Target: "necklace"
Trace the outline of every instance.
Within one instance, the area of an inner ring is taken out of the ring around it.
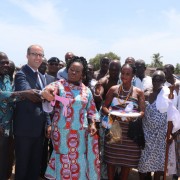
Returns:
[[[129,98],[132,91],[132,85],[128,92],[126,99],[125,99],[122,103],[118,97],[119,106],[120,105],[127,103],[126,102]],[[121,90],[123,90],[123,86],[121,84],[119,88],[119,93],[118,94],[120,98],[120,94]],[[123,92],[124,92],[125,91],[123,91]]]
[[[124,90],[123,85],[122,83],[122,88],[123,92],[128,93],[131,91],[132,86],[130,87],[128,91]]]

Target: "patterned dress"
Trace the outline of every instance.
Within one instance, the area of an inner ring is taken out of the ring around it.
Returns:
[[[156,101],[151,104],[149,103],[147,104],[145,112],[145,116],[143,120],[143,127],[145,139],[146,142],[144,150],[142,150],[142,152],[138,167],[139,172],[143,173],[150,172],[160,171],[164,171],[165,156],[166,140],[165,142],[167,130],[167,113],[161,113],[157,110],[156,105]]]
[[[96,135],[92,137],[90,135],[88,132],[88,118],[94,120],[100,119],[96,110],[93,98],[90,89],[84,85],[76,86],[67,82],[66,80],[63,79],[51,84],[57,87],[59,92],[58,93],[59,96],[69,98],[70,102],[69,106],[67,108],[67,114],[65,118],[63,111],[63,106],[61,102],[56,102],[54,114],[52,122],[52,132],[53,152],[50,159],[46,173],[45,177],[49,179],[64,180],[98,180],[100,172],[99,158],[98,145],[98,136]]]
[[[128,122],[119,121],[120,126],[122,130],[122,138],[121,142],[117,143],[109,144],[107,143],[108,139],[106,136],[105,140],[105,144],[104,153],[105,154],[104,158],[106,163],[117,166],[121,166],[133,168],[137,168],[140,156],[141,150],[139,146],[131,139],[127,136],[129,124]],[[137,99],[133,98],[134,97],[129,97],[128,101],[124,104],[123,105],[124,99],[114,98],[111,104],[111,107],[118,105],[120,101],[122,104],[120,105],[125,107],[129,102],[133,103],[134,109],[134,110],[138,110],[138,108]]]
[[[175,145],[176,155],[176,159],[177,173],[178,177],[180,177],[180,134],[179,132],[175,140]]]
[[[17,93],[15,96],[15,92],[13,95],[13,89],[11,84],[9,75],[5,75],[4,77],[0,77],[0,127],[3,131],[3,132],[2,136],[7,137],[11,135],[12,135],[12,121],[15,104],[13,103],[20,101],[24,99]]]

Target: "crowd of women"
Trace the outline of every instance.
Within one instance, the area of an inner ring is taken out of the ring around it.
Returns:
[[[68,77],[68,81],[61,80],[57,82],[53,83],[46,87],[43,93],[43,97],[49,101],[56,99],[52,92],[56,92],[60,97],[72,98],[76,95],[71,95],[75,85],[79,92],[75,97],[83,96],[81,92],[83,88],[81,81],[90,87],[92,95],[90,101],[92,104],[94,98],[96,106],[100,113],[94,112],[93,117],[87,115],[93,124],[91,127],[97,128],[97,133],[99,137],[100,165],[100,171],[96,169],[97,175],[95,179],[98,178],[98,173],[101,173],[101,179],[107,179],[112,180],[116,178],[127,180],[131,168],[137,168],[139,172],[139,179],[151,179],[151,172],[154,172],[154,179],[160,179],[164,174],[165,170],[169,176],[172,173],[174,178],[179,176],[178,170],[178,157],[179,159],[178,149],[176,149],[176,155],[171,146],[169,155],[172,159],[168,160],[172,163],[168,166],[168,170],[166,170],[165,161],[167,157],[166,152],[167,143],[172,144],[173,139],[178,147],[178,134],[180,117],[178,112],[179,92],[179,83],[173,75],[173,65],[167,65],[162,69],[157,70],[153,73],[152,78],[145,74],[145,62],[141,60],[134,61],[133,58],[128,58],[126,63],[120,69],[120,62],[116,60],[111,60],[106,57],[101,60],[101,69],[92,74],[92,65],[89,65],[89,69],[87,73],[91,73],[87,81],[77,74],[81,71],[77,68],[83,65],[74,57],[75,62],[71,65],[71,59],[67,67]],[[72,116],[73,120],[69,121],[68,119],[56,122],[53,120],[52,138],[57,138],[57,132],[55,130],[58,126],[62,142],[64,134],[68,139],[67,133],[63,133],[65,127],[67,123],[69,128],[75,130],[71,123],[79,124],[74,118],[80,119],[81,110],[88,106],[81,106],[73,104],[71,99],[67,106],[61,107],[60,115],[63,119],[68,115],[61,115],[70,107],[74,109]],[[62,162],[55,162],[59,164],[52,167],[48,168],[46,177],[54,177],[53,173],[61,171],[63,166]],[[51,157],[49,166],[52,166],[52,159],[58,159],[57,154]],[[171,135],[166,142],[168,130]],[[174,81],[168,83],[168,78]],[[118,114],[117,111],[125,113],[123,114]],[[96,85],[92,84],[96,79]],[[176,108],[175,112],[170,108]],[[94,163],[92,170],[96,167]],[[68,90],[67,86],[73,89]],[[82,68],[82,72],[86,69]],[[70,109],[68,113],[72,113]],[[66,160],[69,162],[68,156]],[[169,90],[168,86],[172,87]],[[171,101],[174,101],[172,106]],[[135,116],[136,112],[139,115]],[[99,113],[100,118],[97,118]],[[175,144],[173,144],[174,148],[175,150]],[[93,109],[95,107],[93,103]],[[88,158],[87,162],[90,162]],[[77,129],[80,130],[79,126]],[[60,144],[65,144],[61,142]]]
[[[179,145],[180,137],[179,133],[180,125],[180,116],[179,112],[180,106],[180,92],[179,94],[180,83],[175,77],[173,73],[173,66],[169,64],[164,66],[162,69],[155,70],[151,77],[146,74],[146,66],[143,60],[135,60],[131,57],[127,58],[124,65],[121,65],[119,60],[112,60],[106,57],[100,59],[100,69],[94,72],[93,65],[87,63],[85,58],[72,55],[66,62],[66,66],[57,73],[59,78],[45,87],[39,94],[43,99],[42,105],[43,109],[46,113],[51,113],[51,123],[47,127],[46,136],[51,139],[53,146],[52,154],[48,160],[48,165],[44,177],[48,179],[88,179],[92,180],[99,179],[107,179],[112,180],[116,179],[127,180],[132,167],[138,169],[139,173],[139,179],[144,180],[148,180],[152,178],[152,172],[154,172],[154,179],[157,180],[162,176],[166,175],[173,175],[172,178],[178,178],[180,175],[180,154]]]

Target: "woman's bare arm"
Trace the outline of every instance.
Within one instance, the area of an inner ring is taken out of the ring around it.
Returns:
[[[145,108],[145,101],[144,92],[139,89],[137,89],[138,101],[139,110],[140,112],[142,118],[144,116]]]
[[[105,100],[102,106],[102,112],[106,115],[110,114],[109,113],[109,109],[108,109],[113,99],[114,95],[114,94],[116,90],[119,86],[112,86],[109,90],[106,95]]]

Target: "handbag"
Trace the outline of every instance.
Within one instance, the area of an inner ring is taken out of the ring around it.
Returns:
[[[107,139],[107,144],[112,144],[121,142],[122,138],[122,130],[121,128],[118,120],[113,120],[111,116],[109,116],[109,118],[112,122],[112,124],[106,135]]]
[[[144,149],[145,145],[144,130],[143,132],[142,122],[142,118],[136,118],[138,119],[134,121],[130,121],[129,124],[128,129],[127,136],[137,144],[140,148]]]

